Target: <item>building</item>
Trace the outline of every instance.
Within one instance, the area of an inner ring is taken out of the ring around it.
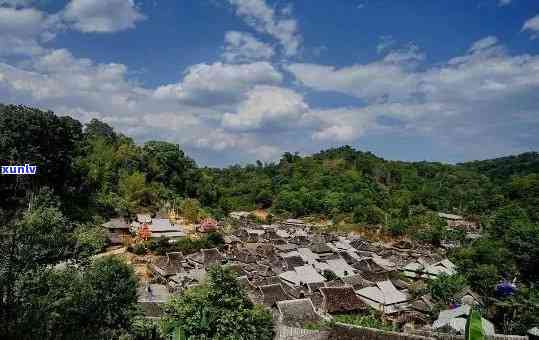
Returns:
[[[134,222],[133,227],[139,235],[140,238],[142,238],[140,234],[142,230],[147,230],[144,236],[147,236],[142,239],[158,239],[162,237],[166,237],[170,239],[175,240],[187,236],[182,225],[176,224],[172,221],[168,219],[154,219],[149,223],[140,223]]]
[[[354,290],[351,286],[343,286],[339,287],[321,287],[320,290],[323,297],[322,306],[322,310],[326,313],[335,313],[356,311],[366,309],[367,305],[359,299]]]
[[[362,288],[356,292],[360,299],[375,310],[381,311],[385,314],[391,314],[406,310],[408,310],[410,297],[407,293],[397,290],[397,289],[390,280],[378,282],[377,281],[376,286]]]
[[[468,233],[478,233],[480,230],[478,223],[472,221],[466,220],[463,216],[451,214],[443,213],[438,213],[438,216],[446,221],[448,228],[458,230],[462,230]]]
[[[127,241],[130,237],[130,225],[122,218],[114,218],[103,224],[102,226],[107,229],[110,243],[114,245],[118,244],[122,244]]]
[[[218,226],[218,225],[217,221],[211,218],[205,218],[207,219],[202,220],[200,224],[197,229],[198,229],[199,232],[204,233],[214,232],[217,230]]]

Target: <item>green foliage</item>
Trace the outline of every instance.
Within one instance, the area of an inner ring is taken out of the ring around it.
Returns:
[[[342,314],[334,315],[335,322],[338,322],[358,326],[390,331],[394,330],[393,329],[391,324],[383,320],[380,314],[371,310],[366,314]]]
[[[428,289],[431,295],[434,302],[448,306],[452,301],[453,297],[464,288],[466,287],[467,283],[466,278],[461,275],[449,275],[443,274],[428,282]]]
[[[334,272],[326,269],[322,272],[322,274],[327,281],[331,281],[337,279],[338,277]]]
[[[24,277],[64,260],[90,255],[102,248],[103,239],[99,228],[79,227],[74,231],[73,225],[91,225],[94,216],[130,215],[140,211],[156,211],[167,202],[182,200],[181,212],[191,221],[197,221],[211,212],[215,216],[223,216],[234,210],[250,211],[258,207],[267,208],[273,215],[290,216],[317,215],[332,219],[340,230],[357,230],[358,225],[381,225],[393,235],[405,235],[438,246],[445,240],[459,240],[465,245],[453,251],[451,256],[473,289],[492,298],[494,285],[504,278],[518,277],[524,290],[538,285],[539,208],[539,155],[534,152],[491,160],[454,165],[426,162],[409,162],[387,161],[367,152],[358,151],[348,146],[326,150],[310,156],[287,153],[276,163],[234,166],[223,169],[200,168],[175,144],[153,141],[138,147],[132,139],[115,132],[109,125],[97,120],[89,121],[84,130],[77,120],[22,106],[0,106],[0,159],[15,163],[38,165],[36,176],[0,176],[0,246],[4,250],[0,255],[0,322],[11,327],[20,305],[14,293]],[[480,239],[467,243],[462,232],[449,232],[434,212],[454,212],[481,221],[485,232]],[[164,240],[133,247],[133,251],[141,253],[147,249],[156,253],[177,250],[187,253],[223,244],[216,234],[200,240],[184,240],[171,244]],[[520,330],[535,323],[520,294],[511,299],[506,315],[519,322],[510,328]],[[61,285],[63,279],[38,276],[39,280],[57,285],[62,292],[69,292],[70,287]]]
[[[529,288],[521,287],[516,294],[503,301],[496,302],[495,309],[496,313],[493,320],[497,325],[501,325],[501,328],[504,334],[514,334],[525,335],[529,329],[539,324],[539,288]]]
[[[469,315],[467,319],[465,330],[465,340],[485,340],[485,335],[483,330],[482,319],[480,313],[474,310],[471,310]]]
[[[128,248],[128,250],[137,255],[145,255],[147,251],[147,248],[145,244],[142,243],[138,243],[132,246],[133,247]]]
[[[185,218],[191,223],[196,223],[199,221],[203,214],[200,203],[198,200],[194,199],[186,199],[181,202],[179,209],[180,209],[180,211],[181,215]]]
[[[119,180],[119,194],[126,203],[128,215],[131,215],[137,212],[142,207],[152,207],[156,209],[155,203],[157,199],[156,190],[147,184],[145,178],[144,174],[137,171],[132,174],[122,174]]]
[[[136,280],[131,267],[117,259],[111,258],[102,258],[86,267],[80,269],[69,266],[65,269],[44,269],[27,272],[17,280],[14,295],[17,305],[10,321],[12,326],[8,330],[7,338],[28,339],[95,339],[114,338],[129,328],[129,321],[136,311]]]
[[[180,296],[176,296],[166,305],[165,314],[162,320],[162,330],[164,334],[181,334],[190,339],[200,339],[204,338],[217,339],[250,339],[254,333],[260,339],[272,339],[273,329],[271,313],[262,307],[253,305],[232,271],[219,267],[212,267],[208,273],[208,280],[205,285],[187,290]]]
[[[353,215],[353,221],[356,223],[364,223],[372,225],[381,224],[385,223],[385,212],[377,206],[371,204],[365,207],[359,206],[354,210]]]
[[[86,257],[97,254],[103,250],[107,246],[108,242],[108,237],[106,229],[99,225],[84,224],[78,226],[74,231],[74,236],[77,242],[78,247],[78,251],[81,256]]]

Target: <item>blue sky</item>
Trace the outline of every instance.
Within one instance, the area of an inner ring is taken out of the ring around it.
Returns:
[[[156,139],[177,143],[201,164],[215,166],[278,159],[284,151],[311,153],[324,148],[346,144],[375,153],[389,159],[455,162],[493,157],[539,149],[539,2],[535,0],[467,0],[437,1],[411,0],[160,0],[141,1],[123,0],[0,0],[0,102],[31,105],[72,116],[84,122],[94,118],[102,119],[140,142]]]

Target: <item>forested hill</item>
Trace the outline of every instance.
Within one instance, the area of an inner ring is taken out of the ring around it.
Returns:
[[[535,152],[529,152],[518,155],[497,158],[488,160],[467,162],[459,164],[459,166],[476,171],[487,176],[496,181],[501,182],[509,180],[513,176],[524,176],[539,173],[539,153]]]
[[[38,166],[38,175],[25,177],[1,176],[0,208],[5,217],[14,217],[17,210],[25,207],[28,193],[47,186],[60,199],[65,214],[76,220],[88,219],[97,214],[102,216],[129,215],[142,210],[156,211],[163,202],[188,198],[197,199],[209,214],[219,217],[233,210],[250,210],[257,207],[269,208],[272,213],[287,216],[319,215],[341,221],[371,224],[383,223],[397,231],[417,223],[416,219],[426,211],[456,212],[475,218],[488,217],[498,208],[511,204],[520,205],[533,221],[538,221],[537,202],[539,182],[537,152],[491,160],[452,165],[438,163],[387,161],[368,152],[357,151],[348,146],[326,150],[308,157],[286,152],[277,163],[236,166],[220,169],[199,167],[175,145],[167,142],[152,141],[140,146],[135,144],[132,139],[116,132],[105,123],[93,119],[84,127],[76,120],[21,106],[0,106],[0,158],[3,164],[21,164],[30,163]]]

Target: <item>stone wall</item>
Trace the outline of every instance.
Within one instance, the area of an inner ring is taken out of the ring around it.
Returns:
[[[334,327],[330,330],[328,339],[332,340],[336,340],[340,339],[345,340],[433,340],[433,338],[421,336],[419,335],[402,333],[369,328],[349,325],[340,323],[336,323]]]
[[[464,336],[436,333],[411,334],[395,332],[356,326],[339,323],[336,324],[329,332],[328,340],[336,340],[340,339],[345,340],[463,340]],[[495,334],[497,335],[487,337],[488,340],[528,340],[527,336],[506,335],[500,334]]]

